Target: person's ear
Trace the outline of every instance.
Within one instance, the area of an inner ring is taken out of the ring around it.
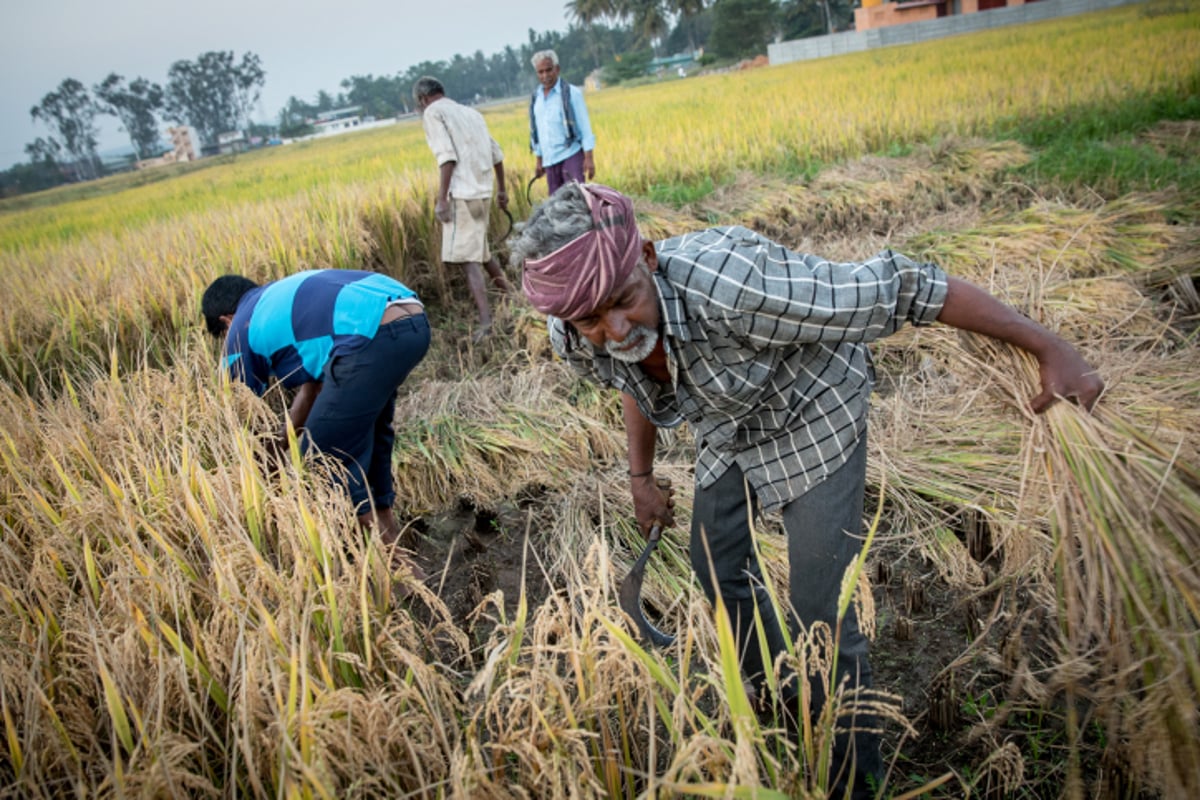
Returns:
[[[657,257],[654,243],[650,241],[644,241],[642,248],[643,258],[649,270],[653,272],[657,270]]]
[[[230,327],[233,320],[234,316],[233,314],[225,314],[218,317],[224,325],[224,328],[227,332]]]

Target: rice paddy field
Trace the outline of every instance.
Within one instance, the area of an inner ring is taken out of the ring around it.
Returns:
[[[499,331],[477,346],[469,340],[474,315],[462,274],[443,268],[432,208],[436,173],[417,122],[116,178],[0,202],[0,797],[547,798],[823,798],[836,711],[869,705],[883,720],[888,773],[881,798],[1192,798],[1200,793],[1200,11],[1192,3],[1152,2],[1072,18],[850,56],[589,94],[599,180],[634,195],[644,236],[654,239],[714,224],[746,224],[796,249],[855,260],[890,246],[980,284],[1078,345],[1109,387],[1093,415],[1061,402],[1039,417],[1026,408],[1038,382],[1036,364],[1011,349],[939,326],[901,333],[873,346],[880,381],[872,401],[866,548],[843,593],[873,635],[874,693],[836,692],[834,707],[789,739],[777,714],[752,710],[736,665],[729,618],[704,600],[686,557],[694,447],[687,428],[660,433],[658,471],[675,483],[679,519],[650,562],[643,600],[656,625],[679,636],[670,649],[644,649],[617,603],[616,588],[644,544],[631,515],[619,398],[578,380],[550,353],[542,319],[517,296],[493,296]],[[238,271],[260,282],[316,267],[375,269],[401,279],[422,294],[435,332],[431,353],[400,390],[394,469],[407,542],[430,577],[420,585],[390,572],[378,539],[358,530],[344,496],[295,450],[278,458],[265,449],[288,399],[275,392],[261,399],[224,379],[198,310],[201,291],[218,274]],[[518,225],[546,190],[532,178],[523,103],[486,111],[503,149]],[[770,515],[755,532],[773,596],[787,597],[786,545]],[[795,640],[790,663],[822,675],[821,630]],[[493,238],[502,254],[509,221],[496,211]]]

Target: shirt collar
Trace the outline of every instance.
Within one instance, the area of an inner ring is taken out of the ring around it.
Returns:
[[[664,335],[685,341],[690,341],[692,337],[686,318],[683,301],[677,289],[662,273],[660,264],[659,270],[655,270],[652,274],[658,293]]]

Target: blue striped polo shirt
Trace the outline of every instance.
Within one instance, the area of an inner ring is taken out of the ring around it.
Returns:
[[[331,269],[302,272],[251,290],[242,297],[228,331],[225,343],[225,363],[232,377],[245,383],[260,396],[264,393],[272,375],[289,389],[311,381],[321,380],[327,365],[332,358],[360,349],[375,336],[385,309],[390,302],[416,298],[416,293],[394,279],[374,272]]]

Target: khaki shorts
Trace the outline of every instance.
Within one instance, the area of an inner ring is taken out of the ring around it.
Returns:
[[[450,198],[452,219],[450,223],[443,224],[442,247],[442,261],[447,263],[487,262],[490,257],[487,239],[490,205],[490,199],[477,199],[465,200]]]

